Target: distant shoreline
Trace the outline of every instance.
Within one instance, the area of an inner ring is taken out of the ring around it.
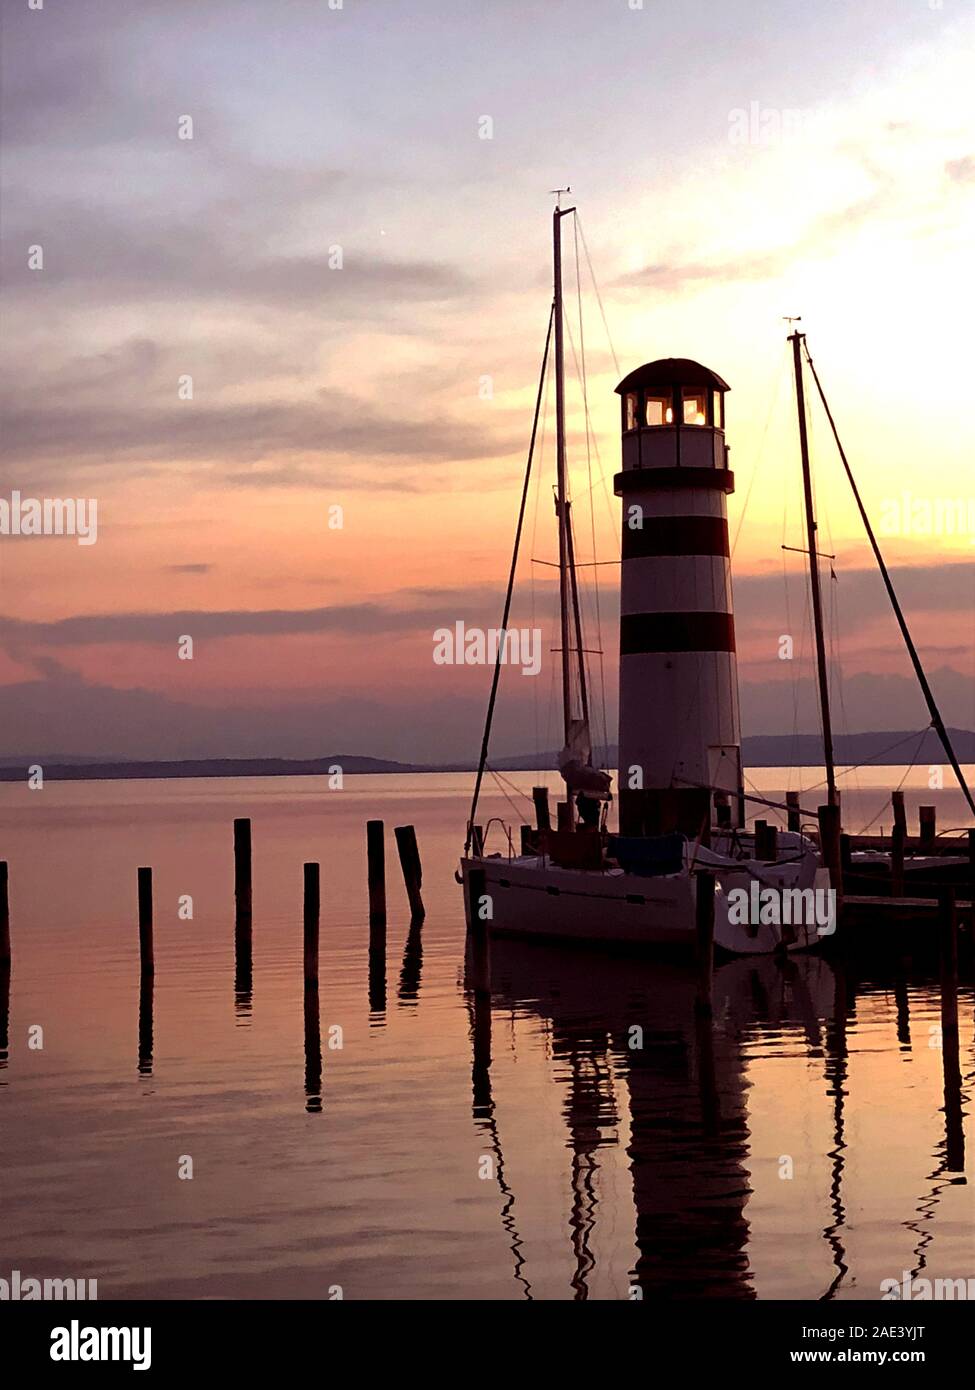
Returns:
[[[348,775],[374,774],[474,773],[476,765],[473,761],[439,764],[406,763],[357,755],[336,754],[328,757],[311,759],[256,758],[146,760],[7,758],[0,761],[0,782],[26,781],[30,768],[40,766],[46,781],[114,780],[296,776],[328,776],[337,769]],[[875,766],[942,765],[945,756],[935,732],[928,728],[922,735],[915,731],[891,731],[844,735],[833,739],[837,766],[871,765]],[[823,766],[822,744],[817,734],[750,736],[742,741],[743,764],[748,768],[774,767]],[[490,766],[499,772],[556,771],[556,753],[548,752],[534,755],[512,755],[491,760]],[[975,732],[953,729],[948,731],[960,763],[975,763]],[[597,750],[597,761],[606,766],[616,766],[617,748]]]

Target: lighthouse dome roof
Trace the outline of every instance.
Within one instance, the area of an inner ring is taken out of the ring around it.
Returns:
[[[691,359],[667,358],[647,363],[629,373],[615,388],[618,394],[643,387],[703,386],[723,392],[731,389],[723,379],[710,369]]]

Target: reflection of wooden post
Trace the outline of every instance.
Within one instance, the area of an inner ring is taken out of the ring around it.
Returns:
[[[11,964],[11,952],[9,922],[8,865],[6,861],[0,861],[0,967]]]
[[[317,984],[319,971],[320,878],[320,867],[318,863],[304,863],[303,924],[303,944],[304,978],[306,983]]]
[[[411,920],[421,920],[426,916],[421,894],[422,872],[414,826],[408,825],[394,828],[395,837],[411,911]]]
[[[486,909],[490,911],[490,901],[487,891],[486,873],[482,868],[469,869],[467,880],[468,890],[468,918],[470,926],[469,946],[472,971],[472,984],[475,992],[490,992],[490,958],[488,918],[481,913]]]
[[[138,1071],[140,1075],[151,1076],[153,1067],[153,1011],[154,977],[152,973],[144,971],[140,978],[139,1012],[138,1019]]]
[[[551,829],[551,822],[548,799],[548,789],[544,787],[533,787],[532,794],[536,817],[536,828],[541,831],[547,831]]]
[[[714,874],[707,872],[699,872],[694,875],[697,983],[696,1008],[700,1014],[710,1015],[712,1011],[713,951],[714,921],[714,895],[715,883]]]
[[[936,810],[935,806],[928,805],[919,807],[919,830],[922,851],[930,851],[934,849],[936,840]]]
[[[799,793],[795,791],[786,791],[787,817],[787,827],[790,832],[799,832],[801,828],[801,815],[799,801]]]
[[[843,896],[843,878],[840,848],[840,810],[838,805],[825,805],[818,808],[821,853],[824,866],[828,868],[830,875],[830,883],[836,894],[837,925]]]
[[[139,867],[137,872],[140,955],[141,971],[150,975],[154,970],[152,867]]]
[[[250,920],[252,913],[252,883],[251,822],[249,818],[236,818],[233,823],[234,839],[235,885],[235,907],[238,920]]]

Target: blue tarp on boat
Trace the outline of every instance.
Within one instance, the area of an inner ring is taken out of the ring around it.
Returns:
[[[610,836],[608,840],[608,854],[615,858],[625,872],[640,876],[655,876],[678,873],[683,867],[686,837],[678,832],[664,836],[642,837]]]

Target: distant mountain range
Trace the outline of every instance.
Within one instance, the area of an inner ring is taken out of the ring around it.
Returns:
[[[25,780],[30,765],[41,765],[46,780],[119,780],[126,779],[326,775],[337,766],[346,774],[373,774],[474,771],[474,762],[434,765],[405,763],[357,755],[337,754],[315,759],[250,758],[242,759],[202,759],[175,761],[117,761],[76,758],[0,758],[0,781],[11,782]],[[833,740],[836,764],[898,765],[910,762],[920,765],[942,764],[946,759],[937,734],[930,728],[925,733],[893,731],[840,735]],[[823,760],[821,736],[812,734],[749,736],[742,741],[743,760],[746,767],[820,766]],[[500,771],[525,771],[556,767],[556,752],[492,757],[491,766]],[[951,729],[949,734],[960,763],[975,763],[975,731]],[[599,763],[616,766],[617,748],[596,749]]]

